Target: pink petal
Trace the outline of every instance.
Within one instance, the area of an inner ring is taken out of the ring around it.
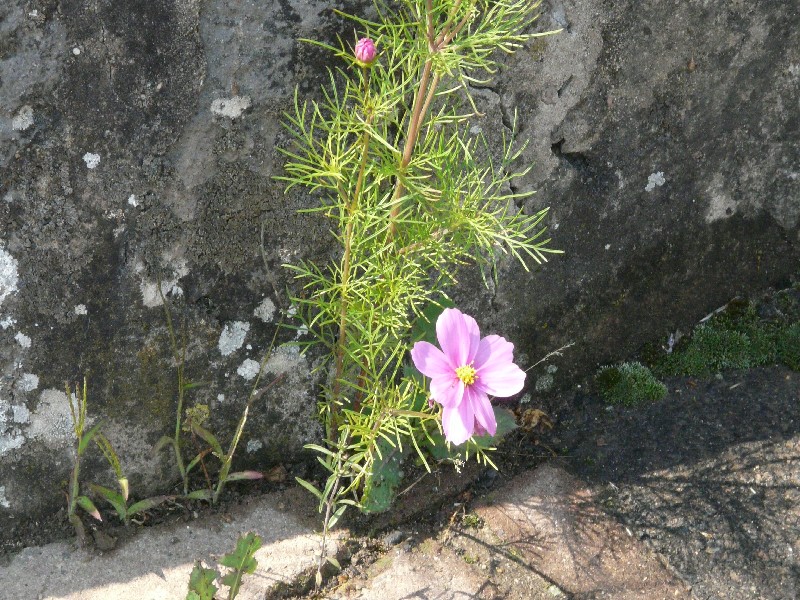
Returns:
[[[499,335],[490,335],[480,340],[478,348],[474,360],[476,369],[480,369],[486,362],[507,363],[513,362],[513,353],[514,345]]]
[[[469,439],[473,435],[475,418],[470,402],[462,402],[460,406],[456,408],[444,407],[442,415],[442,424],[446,440],[456,445],[460,445]]]
[[[444,310],[437,320],[436,328],[437,332],[437,338],[444,353],[455,368],[468,364],[472,361],[477,351],[480,339],[480,333],[476,320],[456,309],[449,308]]]
[[[449,377],[439,377],[431,379],[430,386],[431,397],[445,407],[457,407],[462,403],[465,387],[464,383],[451,371]]]
[[[455,377],[455,366],[451,365],[443,352],[435,346],[425,341],[416,342],[411,351],[411,358],[416,368],[424,375],[432,379],[444,377]]]
[[[514,345],[500,336],[490,335],[480,341],[478,350],[475,357],[475,366],[477,373],[475,387],[493,396],[502,397],[512,396],[523,389],[526,373],[513,363],[513,353]]]
[[[465,401],[470,403],[474,411],[474,415],[478,425],[489,434],[493,436],[496,432],[497,426],[496,420],[492,406],[488,398],[484,392],[483,392],[472,387],[468,389]]]
[[[505,364],[488,364],[478,371],[478,377],[475,386],[488,394],[498,397],[507,397],[515,395],[523,389],[526,376],[525,372],[513,363],[507,363]]]

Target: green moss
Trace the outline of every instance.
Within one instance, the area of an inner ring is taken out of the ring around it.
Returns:
[[[665,385],[656,379],[650,369],[638,362],[621,363],[617,366],[609,366],[601,368],[596,375],[595,382],[602,397],[609,403],[627,406],[633,406],[645,402],[660,400],[666,395],[667,390]]]
[[[776,347],[776,353],[779,361],[795,371],[800,371],[800,323],[796,323],[781,330],[777,336]]]
[[[683,375],[705,377],[729,370],[739,370],[777,363],[781,363],[795,370],[800,370],[800,324],[786,316],[778,294],[776,301],[779,313],[768,320],[759,316],[757,308],[754,304],[738,300],[729,304],[726,310],[697,328],[691,337],[677,347],[673,353],[655,361],[653,368],[658,375]]]

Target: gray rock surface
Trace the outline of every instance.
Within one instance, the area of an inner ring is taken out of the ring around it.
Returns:
[[[332,248],[325,222],[295,212],[315,201],[299,192],[287,195],[271,177],[281,169],[277,147],[286,142],[279,121],[296,85],[302,95],[316,94],[329,61],[320,51],[295,41],[302,36],[330,40],[349,30],[324,1],[294,0],[282,3],[169,0],[146,2],[7,0],[0,11],[0,532],[22,517],[59,507],[70,466],[69,426],[63,382],[90,378],[90,417],[103,420],[138,496],[167,488],[176,474],[167,453],[153,460],[149,449],[175,422],[175,374],[159,289],[168,297],[177,330],[185,323],[187,376],[206,384],[191,391],[189,401],[210,406],[213,429],[227,442],[253,381],[253,374],[287,305],[284,290],[291,282],[279,264],[301,258],[324,260]],[[733,296],[780,283],[797,271],[800,171],[797,93],[800,82],[800,11],[792,2],[691,0],[680,7],[654,1],[553,0],[542,5],[541,29],[564,27],[562,34],[540,40],[507,61],[507,68],[492,86],[475,92],[488,117],[477,125],[493,141],[516,120],[521,140],[529,143],[521,162],[535,166],[520,187],[540,190],[524,208],[553,207],[549,222],[554,245],[567,253],[529,274],[510,262],[499,265],[497,285],[487,291],[468,272],[457,295],[461,307],[479,317],[482,327],[513,339],[527,364],[568,341],[577,342],[553,372],[533,372],[529,384],[539,390],[560,386],[695,321]],[[288,352],[275,357],[261,386],[281,377],[251,412],[242,456],[260,465],[296,459],[303,443],[318,439],[311,360]],[[102,473],[99,461],[89,462],[86,473]]]

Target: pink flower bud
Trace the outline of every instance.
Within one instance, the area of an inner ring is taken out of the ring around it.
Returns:
[[[366,66],[370,64],[375,60],[376,54],[376,48],[374,42],[368,38],[360,38],[355,45],[354,53],[356,60],[361,64]]]

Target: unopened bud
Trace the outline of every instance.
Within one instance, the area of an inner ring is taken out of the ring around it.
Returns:
[[[376,48],[374,42],[368,38],[360,38],[355,45],[354,54],[357,62],[364,66],[370,65],[375,60],[376,54]]]

